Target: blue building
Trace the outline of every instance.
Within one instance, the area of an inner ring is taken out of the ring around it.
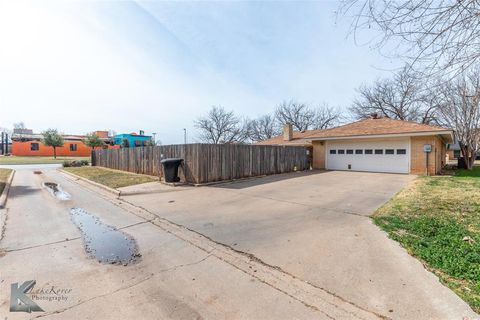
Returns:
[[[124,145],[123,141],[126,140],[128,141],[128,146],[131,147],[145,146],[150,144],[149,143],[152,141],[152,137],[148,135],[144,135],[144,131],[140,131],[140,134],[135,133],[125,134],[118,134],[114,136],[114,144],[117,145]]]

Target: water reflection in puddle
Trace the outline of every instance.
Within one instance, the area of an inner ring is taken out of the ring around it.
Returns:
[[[88,255],[102,263],[121,264],[126,265],[137,260],[140,256],[135,240],[130,236],[123,232],[111,226],[105,224],[96,217],[81,208],[72,208],[70,212],[72,220],[82,233],[85,249]]]
[[[43,184],[52,195],[56,198],[60,200],[70,200],[71,198],[70,194],[62,190],[60,186],[58,184],[50,182],[44,182]]]

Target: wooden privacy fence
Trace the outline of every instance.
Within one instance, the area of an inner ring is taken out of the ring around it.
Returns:
[[[226,180],[230,180],[256,176],[284,173],[296,170],[306,170],[310,168],[310,154],[308,147],[294,146],[244,145],[238,144],[187,144],[183,145],[172,145],[100,150],[92,151],[92,165],[131,172],[158,176],[162,176],[161,160],[167,158],[183,158],[184,162],[180,170],[181,177],[185,182],[197,184]]]

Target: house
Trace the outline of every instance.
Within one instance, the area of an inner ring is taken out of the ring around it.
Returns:
[[[15,129],[11,139],[12,141],[12,155],[17,156],[53,156],[53,148],[49,146],[45,146],[41,141],[43,137],[42,134],[36,134],[31,131],[33,130],[25,129]],[[64,146],[56,148],[57,156],[90,156],[92,149],[84,144],[85,135],[63,135],[64,141]],[[97,131],[94,133],[103,140],[108,148],[119,148],[112,145],[111,140],[108,136],[108,131]]]
[[[456,143],[451,143],[447,144],[447,161],[450,160],[456,160],[461,157],[461,152],[459,143],[458,142]]]
[[[455,142],[457,143],[448,144],[447,147],[447,160],[457,160],[462,157],[463,157],[460,146],[459,142]],[[476,154],[475,158],[476,160],[480,160],[480,151]]]
[[[115,145],[124,146],[124,140],[128,141],[128,146],[130,147],[145,146],[152,142],[152,137],[148,135],[145,135],[143,131],[141,129],[139,133],[139,134],[135,133],[123,134],[118,134],[114,136],[114,143]]]
[[[290,145],[311,145],[313,149],[313,168],[317,169],[362,171],[396,173],[427,174],[433,175],[439,173],[445,164],[446,160],[446,145],[453,142],[453,130],[447,129],[441,127],[385,118],[373,117],[329,129],[321,130],[309,130],[302,132],[294,132],[291,125],[284,126],[284,134],[259,143],[259,144]]]

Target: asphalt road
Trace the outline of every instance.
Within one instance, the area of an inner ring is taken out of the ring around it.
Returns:
[[[384,316],[350,302],[244,253],[238,252],[187,229],[164,220],[99,190],[94,190],[68,178],[53,168],[44,167],[41,174],[33,174],[33,167],[25,167],[16,172],[6,209],[0,211],[5,222],[0,248],[0,316],[11,319],[45,318],[68,319],[314,319],[378,319]],[[70,208],[81,208],[99,218],[101,222],[120,229],[136,240],[141,257],[137,262],[127,265],[102,264],[88,256],[85,251],[80,231],[71,221]],[[36,280],[36,285],[25,295],[36,303],[44,312],[11,312],[11,284],[17,283],[20,287],[28,280]],[[70,200],[62,201],[57,199],[42,186],[45,181],[57,183],[72,196]],[[159,201],[158,206],[167,205]]]

